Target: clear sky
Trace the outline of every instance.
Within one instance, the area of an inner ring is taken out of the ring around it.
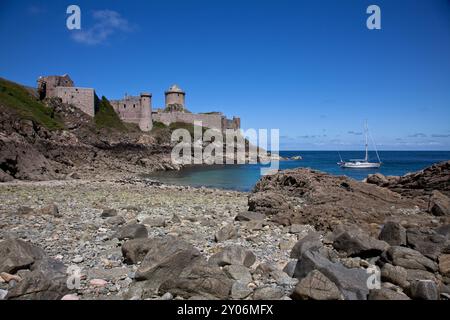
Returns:
[[[68,73],[79,87],[95,87],[97,93],[111,99],[144,91],[153,92],[153,107],[162,107],[164,99],[164,90],[175,82],[187,92],[186,105],[192,112],[223,111],[227,116],[240,115],[243,128],[280,128],[281,149],[314,150],[347,150],[362,148],[362,124],[366,118],[379,149],[394,150],[450,150],[450,1],[446,0],[344,0],[291,0],[240,0],[78,1],[40,1],[0,0],[0,76],[35,87],[37,76]],[[69,4],[79,4],[82,15],[80,32],[66,29],[66,9]],[[366,8],[374,3],[381,8],[381,30],[368,30],[366,26]]]

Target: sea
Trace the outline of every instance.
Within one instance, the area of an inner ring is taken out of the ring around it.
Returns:
[[[377,169],[344,169],[337,165],[341,156],[343,160],[364,158],[364,151],[280,151],[280,155],[284,158],[290,158],[294,156],[301,156],[302,160],[288,160],[279,162],[279,170],[297,168],[309,168],[335,175],[343,175],[358,180],[363,180],[370,174],[379,173],[386,175],[393,175],[397,176],[420,170],[438,162],[450,160],[450,151],[378,151],[383,165]],[[250,191],[261,177],[261,164],[244,164],[242,165],[214,165],[190,166],[178,171],[170,171],[158,172],[148,176],[167,184],[197,186],[243,191]],[[370,161],[377,161],[376,154],[370,151],[369,156]]]

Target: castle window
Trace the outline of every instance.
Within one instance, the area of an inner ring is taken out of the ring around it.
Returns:
[[[126,108],[126,104],[124,104],[124,110]]]
[[[135,104],[133,104],[133,108],[135,108]]]

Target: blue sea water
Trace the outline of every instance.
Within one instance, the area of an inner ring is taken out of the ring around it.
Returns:
[[[280,161],[280,170],[301,167],[305,167],[315,169],[335,175],[344,175],[357,180],[362,180],[366,178],[368,174],[379,172],[385,175],[401,175],[423,169],[435,163],[443,161],[450,160],[450,151],[380,151],[379,154],[382,161],[382,166],[378,169],[344,169],[339,167],[337,163],[340,159],[337,151],[280,151],[281,157],[290,157],[298,155],[302,156],[303,160],[296,160]],[[179,171],[172,171],[157,173],[151,176],[153,178],[169,184],[212,187],[217,188],[247,191],[251,190],[255,184],[260,178],[260,171],[261,165],[256,164],[252,165],[247,164],[245,165],[231,165],[211,166],[189,167]],[[365,157],[362,151],[341,151],[340,154],[344,160],[346,160]],[[370,160],[376,161],[376,157],[375,153],[369,153]]]

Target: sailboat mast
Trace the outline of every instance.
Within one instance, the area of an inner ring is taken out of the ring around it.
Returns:
[[[368,159],[368,134],[367,130],[368,132],[367,120],[365,123],[365,160],[367,163]]]

